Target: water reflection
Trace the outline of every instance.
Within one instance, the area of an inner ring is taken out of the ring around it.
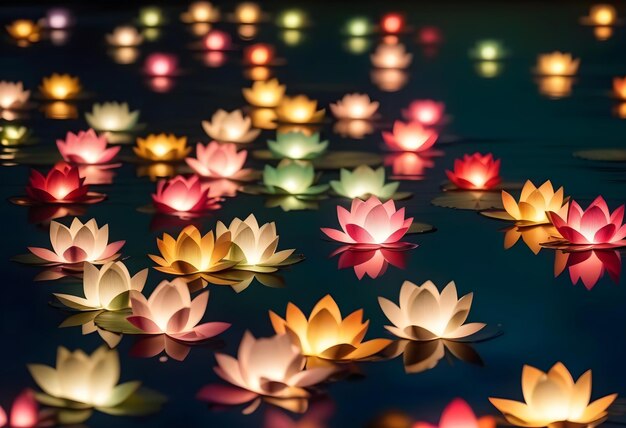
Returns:
[[[392,167],[392,174],[391,178],[406,180],[420,180],[424,178],[427,168],[434,168],[434,162],[431,157],[421,156],[416,153],[410,152],[402,152],[400,153],[392,153],[385,156],[384,165]]]
[[[580,280],[588,290],[593,288],[607,272],[613,283],[619,284],[619,280],[621,275],[621,253],[617,250],[593,250],[577,252],[557,251],[555,252],[554,273],[555,277],[558,276],[567,269],[572,283],[575,286]]]
[[[537,79],[539,93],[553,99],[558,99],[567,97],[571,94],[574,81],[574,78],[566,76],[544,76]]]
[[[496,428],[496,419],[491,416],[485,416],[477,418],[473,410],[465,400],[457,398],[447,405],[443,411],[437,428],[456,428],[460,427],[485,428]],[[417,422],[412,428],[433,428],[437,426],[424,422]]]
[[[275,408],[268,408],[265,412],[264,417],[263,428],[327,428],[331,418],[335,412],[335,404],[328,398],[324,397],[317,400],[312,400],[308,409],[302,416],[297,417]]]
[[[368,135],[374,132],[374,126],[371,122],[367,120],[353,119],[343,119],[336,122],[333,127],[333,132],[343,137],[348,137],[354,139],[363,139]]]
[[[385,274],[389,265],[391,265],[400,269],[405,269],[407,265],[408,255],[407,251],[401,251],[383,248],[370,250],[364,250],[352,247],[343,247],[331,253],[331,257],[339,253],[338,264],[338,269],[353,268],[356,275],[360,281],[366,275],[373,279],[379,278]]]
[[[550,225],[538,225],[536,226],[527,226],[525,227],[513,226],[505,230],[504,243],[504,248],[508,250],[514,246],[521,238],[523,242],[535,255],[539,253],[542,248],[541,244],[548,242],[556,236],[559,236],[558,232],[554,226]]]
[[[436,367],[445,356],[450,363],[456,360],[475,365],[481,366],[485,365],[482,359],[472,344],[442,339],[430,340],[432,341],[421,342],[402,340],[395,342],[394,346],[389,348],[389,354],[392,358],[402,355],[404,368],[406,373],[414,374],[430,370]]]

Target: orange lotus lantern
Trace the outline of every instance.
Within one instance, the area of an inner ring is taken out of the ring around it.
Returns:
[[[577,202],[572,200],[566,218],[562,217],[559,213],[552,211],[548,212],[549,219],[568,244],[575,246],[580,245],[596,249],[626,246],[626,224],[623,223],[625,206],[623,204],[611,213],[606,202],[602,196],[598,196],[585,211]]]
[[[461,159],[456,159],[454,163],[454,171],[446,170],[446,174],[450,180],[457,188],[465,190],[488,190],[493,188],[502,181],[499,174],[500,166],[500,159],[495,159],[491,153],[484,155],[477,153],[470,155],[466,155]]]
[[[613,80],[613,91],[615,95],[619,98],[623,100],[626,100],[626,77],[621,78],[616,76]]]
[[[39,40],[41,35],[40,33],[41,29],[36,23],[30,20],[24,19],[20,19],[13,22],[9,25],[6,28],[10,36],[19,42],[24,42],[29,43],[35,42]]]
[[[162,134],[151,134],[144,138],[137,138],[137,145],[133,149],[134,153],[140,158],[152,161],[179,161],[184,159],[191,151],[191,147],[187,147],[187,137],[177,137],[172,134],[160,133]]]
[[[237,23],[246,25],[255,24],[261,20],[262,16],[262,11],[260,7],[257,3],[251,2],[244,2],[237,5],[234,12],[234,18]]]
[[[274,58],[274,49],[271,45],[262,43],[256,43],[245,48],[244,53],[244,61],[248,64],[256,66],[266,66],[271,64]]]
[[[397,34],[403,31],[405,26],[405,21],[404,16],[398,13],[388,13],[381,18],[380,26],[382,31],[387,34]]]
[[[609,4],[597,4],[591,6],[589,10],[588,16],[582,18],[582,22],[585,24],[602,27],[606,27],[614,25],[617,23],[617,12],[614,6]]]
[[[284,96],[276,109],[277,118],[279,122],[287,123],[300,124],[317,123],[323,120],[325,109],[317,110],[317,101],[313,99],[309,99],[306,95],[298,95],[292,97]]]
[[[445,108],[445,104],[442,102],[438,102],[431,100],[415,100],[409,105],[407,109],[403,110],[403,115],[406,120],[418,122],[425,126],[434,126],[440,124],[444,116]]]
[[[424,422],[418,422],[413,424],[412,428],[496,428],[496,419],[491,416],[485,416],[477,418],[469,404],[463,399],[457,398],[450,403],[444,410],[442,414],[438,425],[434,425]]]
[[[281,85],[277,79],[272,79],[267,81],[255,81],[251,88],[246,88],[242,89],[243,96],[249,104],[258,107],[272,108],[277,106],[285,95],[286,85]]]
[[[538,75],[545,76],[573,76],[576,74],[580,64],[580,59],[574,59],[572,54],[555,51],[551,53],[540,54],[537,59],[536,72]]]
[[[44,77],[40,86],[40,91],[46,98],[56,100],[66,100],[74,98],[81,90],[80,82],[78,77],[74,77],[67,74],[60,74],[54,73],[48,77]]]
[[[386,131],[382,133],[383,138],[388,148],[395,151],[406,151],[421,152],[427,150],[433,146],[437,140],[438,136],[437,132],[431,129],[428,129],[418,122],[411,122],[407,123],[400,121],[395,121],[392,132]]]

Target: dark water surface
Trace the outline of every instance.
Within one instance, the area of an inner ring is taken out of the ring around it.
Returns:
[[[288,286],[279,290],[255,283],[238,295],[228,287],[211,286],[206,320],[232,322],[232,327],[222,335],[224,353],[235,354],[243,332],[250,329],[257,337],[273,334],[267,310],[283,314],[288,301],[307,312],[327,292],[333,296],[345,315],[361,307],[371,324],[367,337],[391,337],[383,327],[388,323],[377,302],[378,295],[396,301],[403,280],[421,283],[430,279],[440,287],[454,279],[461,294],[475,292],[470,320],[500,327],[504,335],[476,345],[485,366],[442,360],[436,368],[417,374],[405,374],[401,359],[360,365],[364,378],[331,384],[328,393],[336,408],[327,427],[361,427],[387,409],[398,409],[419,420],[437,421],[441,411],[455,396],[465,398],[479,415],[497,412],[486,399],[491,396],[521,398],[520,373],[525,363],[545,370],[562,360],[576,377],[592,368],[594,398],[613,392],[625,393],[626,290],[623,277],[617,285],[606,274],[591,290],[572,284],[566,272],[554,279],[554,251],[545,248],[537,256],[521,243],[504,251],[502,223],[479,216],[476,212],[441,208],[431,204],[455,158],[474,151],[489,152],[502,159],[501,175],[510,182],[550,180],[585,206],[600,194],[613,209],[624,202],[625,164],[602,164],[572,157],[575,150],[604,147],[624,147],[625,122],[611,114],[616,102],[609,96],[612,77],[626,74],[626,33],[619,26],[611,39],[601,42],[577,21],[589,8],[584,2],[518,2],[506,5],[465,2],[416,2],[397,5],[415,29],[402,40],[414,55],[408,84],[397,93],[382,92],[371,83],[369,54],[354,55],[344,50],[340,27],[357,9],[374,20],[394,5],[303,3],[313,22],[297,46],[286,46],[276,25],[264,24],[255,40],[273,43],[286,64],[273,70],[290,94],[304,93],[325,106],[349,92],[365,92],[381,103],[382,120],[386,129],[413,98],[442,99],[453,119],[444,133],[457,137],[457,143],[439,146],[445,153],[420,181],[402,181],[399,190],[413,192],[413,198],[397,203],[418,221],[434,225],[438,231],[409,238],[420,246],[411,252],[405,269],[391,267],[380,278],[358,280],[351,269],[337,270],[337,258],[328,258],[336,246],[323,240],[319,227],[335,226],[337,199],[322,200],[319,211],[287,211],[264,207],[264,197],[241,194],[225,202],[223,208],[204,220],[204,230],[253,212],[261,222],[276,221],[281,248],[296,248],[307,260],[282,272]],[[78,24],[63,47],[43,41],[27,48],[17,48],[7,39],[1,45],[0,80],[21,81],[32,90],[52,71],[78,75],[90,97],[78,102],[78,120],[50,120],[34,109],[24,123],[51,154],[57,138],[88,127],[82,115],[95,102],[118,100],[140,109],[145,134],[167,132],[188,136],[190,143],[209,141],[199,124],[219,108],[230,110],[246,105],[240,90],[252,83],[243,76],[239,51],[230,52],[224,66],[210,69],[187,46],[195,39],[178,20],[179,9],[171,9],[171,24],[161,29],[160,39],[140,46],[141,58],[154,51],[176,53],[183,69],[170,93],[151,92],[141,72],[142,59],[131,65],[117,65],[108,54],[103,35],[116,26],[134,20],[136,8],[91,8],[83,4],[78,10]],[[79,328],[57,329],[66,314],[50,305],[51,293],[72,290],[66,283],[33,282],[37,269],[8,261],[31,246],[49,246],[47,227],[29,223],[26,208],[11,204],[7,198],[24,193],[29,166],[0,167],[0,220],[3,224],[0,263],[3,284],[0,304],[2,353],[0,401],[5,407],[20,389],[33,385],[26,363],[54,364],[57,345],[91,351],[102,343],[96,334],[82,336]],[[96,414],[86,423],[90,426],[180,426],[261,427],[266,405],[249,417],[241,415],[238,409],[210,410],[194,396],[203,385],[215,381],[213,349],[195,347],[184,362],[134,358],[127,355],[133,339],[127,336],[119,346],[123,381],[136,379],[169,397],[161,413],[138,419]],[[151,230],[151,216],[136,209],[149,203],[156,183],[137,177],[136,164],[126,163],[118,171],[113,184],[99,188],[109,196],[105,202],[90,207],[83,219],[96,218],[100,224],[109,223],[111,240],[127,240],[123,251],[131,273],[153,265],[146,255],[156,251],[156,239],[163,231]],[[571,96],[556,101],[540,94],[530,72],[538,52],[567,51],[582,59]],[[510,53],[499,76],[487,80],[477,74],[467,51],[482,38],[501,39]],[[362,140],[345,139],[333,133],[329,122],[322,131],[333,149],[377,151],[382,143],[379,130]],[[444,39],[434,55],[428,57],[415,41],[416,30],[425,25],[437,25]],[[43,15],[45,8],[1,8],[2,22]],[[166,277],[151,269],[145,292]],[[261,149],[274,132],[266,130],[252,145]],[[216,24],[242,45],[232,24]],[[323,182],[336,178],[337,171],[323,173]],[[268,11],[282,10],[273,1]],[[371,36],[372,49],[380,39]],[[130,146],[122,151],[130,157]]]

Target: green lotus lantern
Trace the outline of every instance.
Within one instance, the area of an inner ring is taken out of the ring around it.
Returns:
[[[268,193],[277,194],[306,195],[318,195],[327,190],[328,185],[314,185],[317,176],[311,163],[302,161],[282,160],[276,168],[266,165],[263,174],[263,182]]]
[[[301,132],[290,132],[286,133],[278,133],[275,141],[269,140],[268,145],[272,153],[277,157],[297,160],[306,159],[311,159],[320,156],[326,149],[329,143],[328,141],[324,141],[320,142],[320,133],[315,133],[309,136]]]
[[[375,170],[370,167],[362,164],[352,171],[345,169],[340,169],[340,180],[332,180],[330,183],[331,188],[339,195],[344,197],[351,198],[363,197],[371,195],[375,196],[381,199],[391,199],[398,188],[400,182],[395,182],[385,183],[385,168],[381,167]]]

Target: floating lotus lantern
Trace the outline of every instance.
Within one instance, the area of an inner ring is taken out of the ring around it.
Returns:
[[[213,141],[205,146],[199,143],[196,145],[196,158],[186,158],[185,160],[195,173],[206,178],[226,178],[235,180],[245,178],[251,171],[243,169],[247,156],[247,150],[237,151],[237,145],[233,143],[220,143]]]
[[[131,291],[130,296],[132,308],[132,315],[127,318],[129,322],[148,335],[162,334],[183,342],[199,342],[215,336],[229,328],[231,324],[220,322],[211,322],[198,324],[205,313],[209,296],[209,291],[201,292],[192,301],[188,285],[185,281],[179,278],[171,282],[163,281],[156,287],[149,299],[145,297],[138,291]]]
[[[106,40],[109,45],[117,47],[132,47],[139,46],[143,42],[143,38],[136,28],[131,26],[119,26],[114,29],[112,33],[106,35]]]
[[[76,164],[105,164],[110,162],[116,155],[120,151],[121,147],[115,147],[107,148],[107,142],[105,134],[98,136],[92,128],[87,131],[80,131],[75,134],[71,132],[67,133],[65,140],[57,140],[56,144],[60,153],[66,161]]]
[[[115,260],[121,255],[116,253],[121,249],[126,241],[118,241],[108,244],[108,225],[99,228],[94,218],[83,224],[78,218],[74,218],[69,228],[62,224],[55,221],[50,222],[50,240],[53,250],[36,247],[29,247],[29,250],[46,264],[75,264],[87,262],[94,264],[103,264]]]
[[[46,27],[53,30],[65,30],[73,25],[74,20],[70,10],[63,8],[54,8],[47,11],[45,22]]]
[[[364,198],[373,195],[383,200],[387,200],[391,199],[398,188],[400,182],[395,182],[385,183],[385,168],[381,167],[375,170],[367,165],[360,165],[352,171],[342,168],[340,171],[340,180],[332,180],[329,185],[338,195],[352,199],[355,198]]]
[[[404,69],[408,68],[412,61],[413,55],[407,52],[405,46],[402,44],[379,44],[375,51],[370,57],[373,66],[377,68],[386,69]]]
[[[623,222],[624,212],[624,204],[611,213],[603,197],[599,195],[584,211],[578,203],[572,200],[566,217],[554,211],[548,211],[547,216],[567,243],[574,246],[581,245],[598,249],[603,248],[620,247],[626,245],[626,226]]]
[[[326,295],[315,305],[307,319],[303,312],[292,303],[288,303],[286,318],[282,318],[272,311],[269,312],[271,322],[277,334],[286,334],[293,339],[295,344],[302,349],[303,355],[315,359],[343,362],[347,362],[369,358],[380,352],[392,342],[386,339],[375,339],[363,342],[370,321],[363,322],[363,309],[358,310],[343,318],[336,302],[330,295]],[[312,361],[308,360],[310,366]]]
[[[269,193],[280,193],[296,195],[317,195],[327,190],[328,185],[314,185],[316,178],[314,169],[311,163],[300,161],[293,161],[286,159],[280,162],[276,168],[266,164],[263,173],[263,183]]]
[[[540,54],[538,57],[535,71],[538,75],[545,76],[574,76],[577,72],[580,63],[580,59],[574,59],[572,55],[568,53],[563,53],[556,51],[552,53]]]
[[[324,381],[336,370],[332,367],[305,368],[306,360],[298,347],[293,344],[289,335],[277,335],[270,338],[256,338],[249,332],[245,332],[239,347],[237,359],[221,353],[215,355],[218,365],[214,370],[219,377],[233,385],[231,386],[213,384],[203,387],[197,394],[198,399],[212,404],[231,405],[251,403],[242,411],[246,414],[254,412],[263,401],[299,413],[306,411],[311,393],[307,388],[314,386]]]
[[[278,121],[286,123],[304,124],[311,123],[316,123],[322,121],[325,111],[324,109],[317,110],[317,101],[310,99],[305,95],[296,95],[298,96],[291,97],[285,96],[277,107],[276,110]]]
[[[350,211],[337,205],[337,214],[342,231],[328,228],[321,228],[322,232],[332,239],[336,241],[352,245],[358,245],[370,247],[405,248],[413,247],[413,244],[399,242],[408,231],[414,218],[405,218],[405,209],[396,210],[393,199],[382,203],[377,197],[373,196],[366,201],[358,199],[353,199]]]
[[[379,102],[371,101],[367,94],[352,93],[354,94],[347,94],[335,103],[330,103],[330,108],[334,116],[339,119],[370,119],[376,112],[379,107]]]
[[[1,406],[0,409],[0,427],[23,428],[33,428],[52,425],[52,420],[39,412],[39,407],[33,391],[26,389],[16,397],[8,414]]]
[[[394,326],[385,326],[391,333],[401,338],[415,341],[426,341],[438,339],[456,340],[465,339],[473,335],[485,327],[484,323],[474,323],[464,324],[469,314],[472,302],[473,293],[467,294],[458,300],[455,282],[451,281],[440,293],[435,285],[430,281],[425,282],[420,286],[405,280],[401,288],[399,306],[384,298],[379,297],[379,303],[383,311]]]
[[[262,12],[260,7],[257,3],[251,2],[244,2],[239,4],[238,4],[234,11],[234,18],[237,23],[246,25],[255,24],[259,23],[262,18]]]
[[[304,159],[312,159],[318,157],[328,148],[329,141],[320,141],[320,133],[315,133],[309,136],[299,132],[289,132],[287,133],[277,133],[275,141],[269,139],[268,145],[272,153],[279,158],[285,158],[297,160]]]
[[[36,170],[32,169],[26,191],[30,199],[30,203],[50,203],[55,204],[78,203],[94,203],[102,201],[105,195],[88,191],[89,187],[84,184],[85,178],[80,177],[78,167],[69,165],[64,162],[58,162],[45,176]]]
[[[178,60],[176,56],[171,54],[157,53],[153,53],[146,58],[144,68],[146,74],[153,77],[170,77],[177,74]]]
[[[258,272],[274,272],[280,267],[296,263],[304,258],[292,256],[294,249],[276,251],[279,238],[274,222],[266,223],[259,227],[257,220],[252,213],[245,220],[234,218],[228,227],[219,220],[216,226],[216,234],[219,240],[222,236],[232,237],[233,245],[227,259],[239,261],[235,267],[237,269]]]
[[[127,400],[131,399],[141,386],[141,382],[133,381],[117,385],[120,376],[119,363],[119,356],[116,350],[110,349],[106,346],[101,346],[90,355],[85,354],[82,350],[70,351],[64,347],[58,347],[56,367],[51,367],[40,364],[29,364],[28,368],[34,380],[43,391],[36,396],[41,403],[63,408],[80,410],[83,418],[79,421],[85,421],[94,409],[107,413],[115,414],[115,408],[121,405]]]
[[[597,4],[591,6],[589,10],[588,16],[582,18],[581,21],[585,24],[602,27],[609,27],[615,25],[617,22],[617,12],[614,6],[609,4]]]
[[[506,54],[506,52],[502,45],[500,41],[496,40],[483,40],[478,42],[472,50],[471,49],[470,55],[474,58],[481,61],[497,61],[502,59]]]
[[[34,22],[30,20],[24,19],[19,19],[14,21],[9,25],[6,26],[7,31],[11,37],[19,42],[32,43],[39,41],[41,34],[40,35],[41,30],[39,26]]]
[[[188,23],[208,23],[217,21],[219,18],[219,10],[211,3],[207,1],[197,1],[190,4],[187,11],[182,14],[181,17],[182,21]]]
[[[417,122],[427,127],[439,125],[444,118],[445,108],[445,104],[442,102],[438,102],[431,100],[416,100],[411,102],[407,109],[403,109],[403,115],[406,120],[410,122]]]
[[[299,29],[307,25],[307,18],[303,11],[295,9],[287,10],[281,13],[277,18],[276,23],[279,27],[287,29]]]
[[[160,133],[162,134],[151,134],[144,138],[137,138],[137,146],[132,148],[136,155],[141,158],[152,161],[179,161],[184,159],[191,151],[191,147],[187,147],[187,137],[177,137],[172,134]]]
[[[220,208],[218,199],[209,197],[209,187],[203,187],[199,177],[195,175],[188,179],[180,175],[168,180],[160,180],[157,185],[156,193],[152,195],[153,204],[158,212],[169,214],[175,214],[198,215]]]
[[[83,286],[84,298],[69,294],[54,293],[55,297],[67,307],[79,311],[94,311],[99,310],[116,311],[130,307],[129,293],[132,289],[139,293],[143,290],[148,274],[148,269],[144,269],[131,277],[129,271],[122,262],[110,262],[104,264],[100,269],[89,263],[85,263],[83,267]]]
[[[501,182],[501,178],[499,174],[500,166],[500,159],[494,159],[493,155],[490,153],[484,155],[477,152],[471,155],[465,154],[462,159],[456,159],[454,163],[454,171],[446,170],[446,174],[451,182],[459,189],[464,190],[491,190]]]
[[[283,98],[286,89],[285,85],[281,85],[277,79],[272,79],[267,81],[258,81],[254,82],[251,88],[246,88],[242,89],[243,95],[247,102],[252,105],[258,107],[272,108],[277,106]]]
[[[438,426],[433,425],[425,422],[417,422],[411,428],[457,428],[461,426],[468,428],[496,428],[496,419],[490,416],[484,416],[478,419],[472,409],[467,402],[462,399],[458,398],[447,405],[442,414]]]
[[[153,6],[149,6],[140,9],[139,14],[139,22],[142,26],[149,27],[157,27],[163,25],[164,21],[163,13],[161,9]]]
[[[96,130],[103,131],[122,132],[132,130],[137,124],[140,112],[139,110],[130,111],[128,103],[110,102],[96,103],[92,106],[92,112],[85,112],[85,118],[89,125]]]
[[[210,30],[203,39],[203,44],[204,48],[210,51],[222,51],[227,50],[231,48],[231,40],[229,34],[220,30]]]
[[[235,110],[230,112],[220,109],[214,113],[210,121],[202,121],[202,126],[205,132],[212,138],[218,141],[225,142],[244,143],[248,143],[255,139],[259,134],[260,130],[252,128],[251,119],[249,116],[244,116],[242,110]]]
[[[0,81],[0,108],[5,109],[14,109],[24,107],[30,96],[30,90],[24,90],[23,82],[16,82]]]
[[[626,77],[622,78],[616,77],[613,80],[613,91],[615,95],[619,98],[623,100],[626,100]]]
[[[218,235],[216,240],[213,230],[203,236],[195,226],[189,225],[182,230],[176,239],[165,233],[162,239],[157,239],[157,243],[161,256],[149,255],[152,260],[158,264],[155,269],[168,274],[179,275],[185,275],[216,272],[230,268],[238,262],[224,260],[231,248],[231,238],[230,233],[222,233]]]
[[[572,252],[558,251],[555,256],[554,272],[555,277],[561,274],[567,267],[571,282],[575,285],[581,280],[587,290],[591,290],[604,275],[607,271],[613,281],[618,285],[621,274],[621,256],[619,250],[587,250],[589,251]]]
[[[43,78],[42,83],[39,88],[42,94],[47,98],[55,100],[66,100],[74,98],[81,92],[81,86],[78,77],[73,77],[68,74],[61,74],[53,73],[51,76]]]
[[[373,27],[371,23],[368,18],[364,17],[354,17],[347,22],[345,26],[345,33],[352,37],[363,37],[368,35],[373,32]]]
[[[534,427],[583,426],[595,427],[602,423],[607,417],[607,409],[617,397],[617,394],[611,394],[590,403],[592,383],[590,370],[586,372],[575,382],[566,367],[559,361],[546,373],[531,366],[525,365],[522,371],[522,388],[526,403],[506,399],[494,398],[488,398],[496,408],[501,411],[509,423],[516,426]]]
[[[380,27],[383,33],[390,34],[397,34],[403,31],[405,27],[405,21],[404,16],[398,13],[388,13],[382,17],[380,23]]]
[[[559,214],[562,218],[566,217],[568,210],[567,198],[564,197],[564,191],[562,186],[555,192],[550,180],[546,181],[538,189],[529,179],[524,183],[518,203],[507,191],[502,191],[502,201],[506,212],[487,212],[486,215],[509,220],[514,220],[523,224],[541,224],[550,222],[547,213],[551,211]]]
[[[274,58],[274,48],[270,45],[261,43],[257,43],[247,46],[244,50],[244,61],[248,64],[256,66],[268,66],[273,62]],[[266,80],[264,79],[252,79],[255,80]]]
[[[392,132],[383,131],[382,135],[384,140],[389,149],[396,151],[408,151],[419,152],[426,151],[434,145],[438,137],[438,133],[432,129],[428,129],[418,122],[415,121],[407,123],[400,121],[395,121]]]

